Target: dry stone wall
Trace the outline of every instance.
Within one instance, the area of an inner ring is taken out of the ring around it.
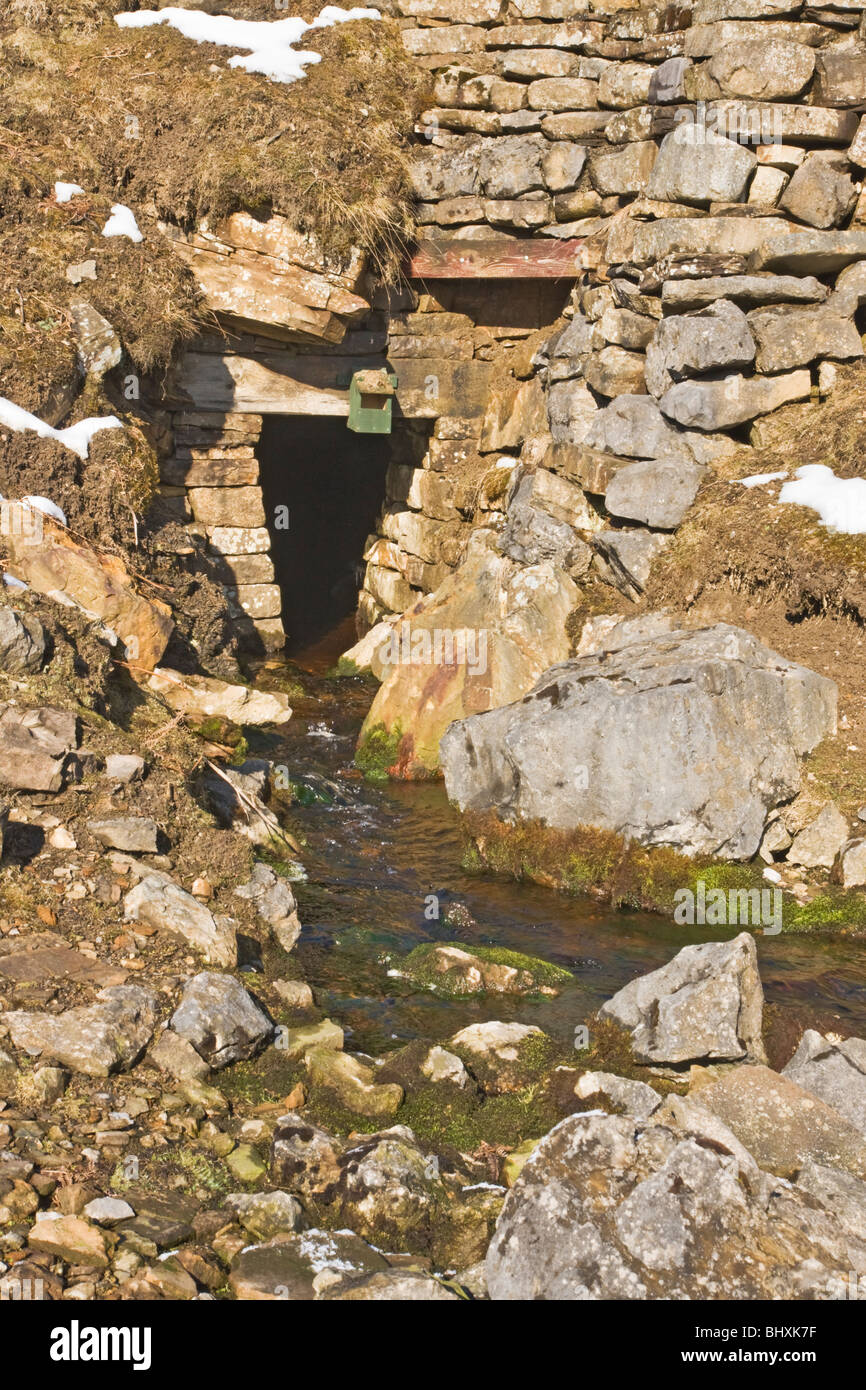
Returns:
[[[233,602],[270,646],[282,634],[254,458],[260,412],[344,414],[351,371],[388,362],[399,383],[383,510],[365,548],[359,620],[362,629],[406,609],[452,574],[478,526],[505,533],[512,558],[559,557],[573,579],[590,569],[634,598],[714,461],[748,440],[761,443],[763,419],[780,406],[832,391],[836,365],[862,357],[866,266],[866,0],[841,0],[811,9],[793,0],[698,0],[694,5],[630,8],[605,0],[580,12],[580,0],[394,0],[406,48],[430,73],[431,103],[418,119],[411,165],[422,251],[468,264],[479,254],[502,264],[453,279],[415,278],[399,292],[370,292],[360,264],[332,266],[281,223],[239,217],[179,244],[233,335],[190,352],[177,400],[177,448],[164,467],[163,487],[224,556]],[[528,248],[563,254],[563,279],[532,279],[513,271]]]
[[[760,444],[763,418],[780,406],[832,391],[836,364],[861,358],[866,279],[866,4],[859,0],[806,9],[795,0],[700,0],[693,6],[629,9],[603,2],[582,15],[570,0],[398,0],[405,45],[432,73],[435,102],[420,118],[413,172],[422,236],[442,248],[501,239],[503,257],[530,237],[571,241],[582,266],[567,308],[545,341],[501,342],[486,413],[474,442],[477,478],[505,480],[498,504],[513,555],[512,508],[535,511],[526,557],[540,553],[538,515],[571,525],[588,543],[569,557],[573,575],[577,556],[626,594],[638,597],[653,559],[679,524],[712,462],[748,440]],[[402,520],[401,541],[420,525]],[[491,515],[474,512],[474,524],[489,524]],[[412,495],[423,513],[423,493],[418,485]],[[504,299],[514,286],[498,282]]]

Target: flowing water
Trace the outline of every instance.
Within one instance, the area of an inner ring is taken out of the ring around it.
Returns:
[[[379,1054],[417,1037],[441,1041],[466,1024],[495,1018],[536,1024],[567,1041],[604,1000],[636,975],[664,964],[685,944],[736,935],[736,928],[679,926],[661,915],[615,911],[590,900],[463,869],[463,847],[457,815],[449,806],[442,783],[368,783],[351,766],[356,737],[376,687],[360,679],[331,680],[324,673],[354,638],[346,626],[284,666],[269,665],[259,676],[260,685],[301,684],[304,696],[292,695],[294,717],[286,727],[257,746],[305,787],[304,803],[292,807],[292,826],[302,843],[301,859],[308,877],[296,887],[304,930],[296,951],[320,1006],[345,1027],[351,1049]],[[767,935],[755,936],[767,1002],[781,1005],[793,1039],[798,1025],[866,1036],[866,985],[857,941]],[[438,940],[501,946],[538,956],[567,968],[574,978],[554,1000],[486,996],[454,1000],[411,988],[392,973],[401,957],[419,943]],[[443,920],[450,904],[463,903],[475,921],[456,928]],[[430,895],[438,898],[439,918],[435,917]]]

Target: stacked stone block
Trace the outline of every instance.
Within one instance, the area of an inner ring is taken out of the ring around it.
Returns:
[[[206,538],[241,642],[254,649],[276,650],[284,646],[285,635],[281,619],[281,594],[276,583],[260,482],[256,447],[262,427],[261,416],[243,413],[223,414],[189,411],[173,415],[174,453],[161,461],[161,496],[174,498],[189,529]]]

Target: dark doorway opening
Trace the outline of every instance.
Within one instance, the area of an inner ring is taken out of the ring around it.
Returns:
[[[344,417],[265,416],[258,449],[260,476],[277,582],[281,587],[287,653],[292,654],[315,643],[353,612],[363,574],[362,552],[382,504],[391,445],[389,436],[362,435],[349,431]]]

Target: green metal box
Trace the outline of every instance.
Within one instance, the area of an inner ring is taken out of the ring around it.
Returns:
[[[392,404],[397,385],[397,376],[384,369],[378,370],[369,369],[354,373],[350,382],[348,428],[359,433],[390,434],[392,425]]]

